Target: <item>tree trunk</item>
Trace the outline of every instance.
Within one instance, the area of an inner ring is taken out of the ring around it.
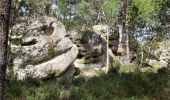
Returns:
[[[125,0],[124,3],[124,9],[125,21],[125,25],[124,29],[125,35],[126,38],[125,38],[126,52],[126,59],[128,63],[129,61],[129,40],[128,27],[128,0]]]
[[[123,26],[121,25],[118,26],[119,32],[119,40],[117,52],[118,55],[122,55],[122,54],[124,51],[122,44],[122,41],[123,37],[122,39],[123,33]]]
[[[139,67],[142,67],[143,63],[144,54],[143,49],[143,44],[141,47],[141,58]]]
[[[109,59],[109,31],[110,30],[106,29],[107,35],[107,41],[106,39],[107,43],[107,53],[106,66],[106,75],[108,73],[109,69],[109,62],[110,64]]]
[[[1,100],[5,99],[3,98],[4,94],[4,88],[5,78],[7,63],[8,62],[7,59],[7,52],[8,38],[9,22],[10,13],[11,1],[12,0],[0,0],[0,6],[1,4],[0,9],[0,100]]]

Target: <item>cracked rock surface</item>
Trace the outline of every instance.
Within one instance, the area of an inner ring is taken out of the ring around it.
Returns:
[[[45,78],[50,77],[50,75],[58,76],[64,73],[73,63],[76,58],[78,53],[78,49],[76,45],[74,45],[70,39],[66,37],[66,31],[64,25],[60,22],[54,18],[50,17],[44,17],[37,19],[28,21],[28,23],[20,23],[14,26],[13,29],[11,37],[10,35],[11,41],[11,50],[13,62],[13,69],[14,73],[17,77],[17,79],[23,79],[29,76],[29,77],[38,78]]]

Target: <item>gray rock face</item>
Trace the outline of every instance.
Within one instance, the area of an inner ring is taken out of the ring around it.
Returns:
[[[93,28],[91,31],[87,31],[80,33],[79,33],[75,31],[67,32],[68,37],[76,44],[77,44],[78,48],[79,48],[79,52],[78,57],[74,63],[75,67],[79,68],[80,70],[80,75],[86,76],[89,77],[98,75],[100,72],[101,71],[107,72],[110,69],[106,68],[107,64],[106,65],[107,55],[107,48],[106,35],[107,37],[106,29],[110,28],[108,27],[110,26],[102,25],[97,25],[92,27]],[[111,50],[109,48],[109,56],[110,60],[108,65],[110,68],[111,64],[110,61],[113,60],[117,59],[116,58],[113,54]]]
[[[103,54],[103,47],[106,43],[98,33],[92,31],[88,31],[77,33],[79,32],[73,31],[68,32],[66,33],[68,34],[70,39],[79,47],[79,56],[81,56],[80,58],[84,57],[85,58],[89,58],[93,56],[99,56]]]
[[[79,49],[79,52],[78,57],[75,62],[76,63],[74,63],[76,67],[82,68],[83,65],[85,69],[86,68],[101,68],[105,66],[106,60],[106,40],[98,33],[94,31],[86,31],[81,33],[75,32],[77,31],[74,31],[66,33],[68,34],[70,39],[75,43],[76,43]]]
[[[72,65],[77,56],[78,52],[78,48],[72,42],[69,38],[65,37],[66,33],[65,28],[62,23],[61,23],[55,19],[50,17],[44,17],[46,18],[42,18],[35,20],[37,21],[30,21],[28,26],[24,29],[25,24],[19,24],[13,27],[14,29],[13,35],[11,37],[11,52],[12,52],[14,74],[17,75],[18,80],[19,79],[24,79],[25,77],[30,76],[36,78],[45,78],[50,76],[51,75],[58,76],[62,74],[67,70],[70,65]]]
[[[159,46],[156,50],[152,51],[151,55],[154,56],[152,58],[148,58],[147,60],[149,65],[150,65],[156,68],[168,67],[170,63],[170,41],[168,40],[166,40],[164,41],[160,43],[159,42]]]

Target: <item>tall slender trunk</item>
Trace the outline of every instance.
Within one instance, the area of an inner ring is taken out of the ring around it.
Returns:
[[[125,0],[124,3],[124,9],[125,21],[125,25],[124,30],[126,38],[125,38],[126,52],[126,59],[128,62],[130,57],[129,56],[129,39],[128,26],[128,0]]]
[[[122,42],[123,30],[123,26],[122,25],[118,25],[119,35],[119,41],[118,46],[117,53],[121,55],[123,51],[123,50],[122,47],[123,49]]]
[[[12,0],[0,0],[0,6],[1,4],[0,9],[0,100],[3,100],[4,98],[4,89],[5,77],[6,73],[7,61],[8,63],[7,58],[7,52],[8,38],[9,22],[10,13],[11,1]]]
[[[140,63],[139,67],[142,67],[144,55],[143,48],[143,44],[141,47],[141,56]]]
[[[106,65],[106,73],[108,73],[109,69],[109,62],[110,64],[109,59],[109,29],[108,28],[106,29],[107,35],[107,41],[106,39],[107,43],[107,53],[106,56],[107,54]]]

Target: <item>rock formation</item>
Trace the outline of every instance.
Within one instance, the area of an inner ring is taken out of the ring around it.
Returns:
[[[163,41],[157,44],[159,46],[157,48],[151,51],[149,51],[150,56],[148,56],[146,60],[149,65],[155,68],[158,68],[169,67],[170,61],[170,41],[168,40],[164,40],[166,41]]]
[[[76,58],[78,53],[78,49],[76,45],[73,44],[71,40],[67,37],[66,38],[66,33],[64,25],[60,22],[54,18],[50,17],[43,17],[35,20],[31,20],[26,23],[20,23],[14,26],[12,31],[11,40],[11,50],[13,62],[13,69],[14,73],[17,77],[17,79],[23,79],[29,76],[29,77],[38,78],[45,78],[53,76],[58,76],[62,74],[71,67],[73,63]]]
[[[78,48],[79,48],[79,52],[78,57],[74,63],[76,67],[80,69],[81,71],[80,75],[81,74],[85,76],[91,77],[98,74],[101,71],[106,71],[107,67],[106,69],[107,50],[106,33],[106,29],[110,28],[109,27],[105,25],[96,25],[95,27],[94,25],[91,31],[87,31],[79,32],[73,31],[67,32],[69,38],[76,44],[77,44]],[[116,58],[110,49],[109,47],[109,54],[110,60],[115,60]],[[111,63],[109,61],[109,67],[111,67]],[[111,35],[109,32],[109,36]]]

